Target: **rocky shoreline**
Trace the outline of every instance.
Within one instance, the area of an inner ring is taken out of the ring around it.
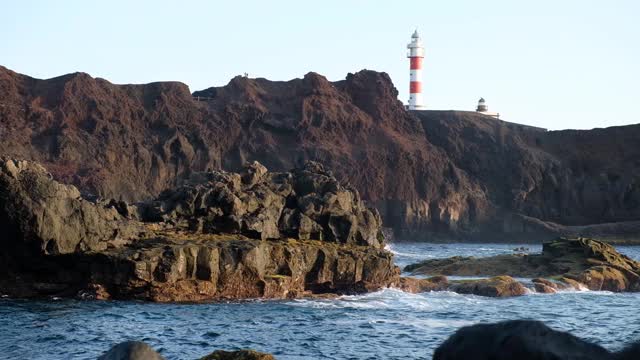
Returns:
[[[409,272],[413,275],[466,276],[488,276],[503,280],[503,284],[515,282],[511,277],[531,278],[535,292],[552,293],[565,289],[622,292],[640,292],[640,262],[635,261],[624,255],[617,252],[613,246],[593,239],[583,238],[558,238],[552,241],[544,243],[542,254],[513,254],[479,258],[458,256],[449,258],[428,260],[405,267],[404,271]],[[521,295],[525,285],[513,285],[513,295]],[[488,280],[468,280],[467,285],[482,286]],[[453,291],[461,291],[454,286]]]
[[[465,258],[435,259],[408,266],[405,270],[413,275],[433,275],[429,278],[401,277],[392,254],[386,250],[381,220],[376,210],[366,206],[356,190],[341,185],[332,174],[317,163],[310,162],[289,172],[270,172],[258,162],[247,164],[241,174],[218,171],[193,174],[178,187],[166,191],[152,201],[130,204],[123,201],[84,198],[74,186],[57,183],[40,164],[4,158],[0,162],[0,225],[8,239],[0,259],[0,293],[12,297],[77,297],[83,299],[132,299],[161,302],[185,302],[254,299],[280,299],[365,293],[391,287],[409,292],[446,291],[495,297],[520,296],[532,291],[551,293],[565,289],[636,291],[640,289],[640,264],[616,252],[612,246],[592,239],[560,239],[544,244],[542,255],[503,255],[486,258]],[[490,277],[476,280],[449,280],[446,275]],[[529,288],[512,277],[535,278]]]

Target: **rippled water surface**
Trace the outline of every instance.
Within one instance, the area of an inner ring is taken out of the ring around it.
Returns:
[[[194,359],[217,349],[251,348],[272,353],[279,359],[429,359],[434,348],[459,327],[479,322],[527,318],[543,320],[554,328],[566,330],[615,350],[632,339],[640,339],[640,295],[602,292],[569,292],[550,295],[535,294],[509,299],[494,299],[443,292],[418,294],[407,294],[393,289],[375,293],[359,296],[348,296],[332,300],[256,301],[237,303],[186,305],[127,302],[40,301],[0,300],[0,358],[33,359],[80,359],[95,358],[115,343],[132,339],[146,341],[169,359]],[[392,244],[398,264],[402,266],[422,259],[458,255],[488,256],[508,252],[523,245],[419,244]],[[619,251],[640,260],[640,247],[619,247]],[[524,245],[532,252],[540,251],[540,246]]]

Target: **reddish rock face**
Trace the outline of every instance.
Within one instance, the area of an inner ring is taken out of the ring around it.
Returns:
[[[213,169],[237,170],[247,161],[257,160],[273,171],[285,171],[305,160],[317,160],[334,172],[339,180],[350,183],[364,198],[378,208],[387,227],[393,227],[397,236],[414,239],[463,237],[477,239],[541,240],[541,236],[553,234],[614,235],[636,239],[640,231],[640,222],[584,228],[586,224],[640,220],[640,125],[583,131],[546,131],[503,122],[472,112],[446,111],[407,112],[397,98],[398,94],[388,75],[367,70],[348,75],[344,81],[331,82],[316,73],[286,82],[236,77],[223,87],[211,88],[191,94],[184,83],[166,82],[141,85],[115,85],[79,72],[47,80],[37,80],[0,67],[0,153],[42,162],[58,180],[76,185],[82,192],[128,201],[151,199],[192,172]]]

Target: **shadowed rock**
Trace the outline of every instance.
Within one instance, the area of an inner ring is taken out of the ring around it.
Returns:
[[[465,360],[470,359],[481,360],[604,360],[612,358],[612,354],[604,348],[580,339],[568,333],[554,330],[537,321],[521,320],[500,322],[493,324],[481,324],[464,327],[457,331],[435,350],[433,360]]]
[[[138,341],[128,341],[116,345],[104,354],[99,357],[98,360],[164,360],[164,358],[146,343]]]
[[[75,186],[61,184],[52,180],[51,176],[41,165],[32,162],[15,160],[0,156],[0,228],[4,233],[5,242],[3,254],[9,254],[13,257],[28,257],[34,254],[50,255],[63,254],[85,251],[99,251],[130,238],[135,230],[113,207],[98,206],[82,198]]]

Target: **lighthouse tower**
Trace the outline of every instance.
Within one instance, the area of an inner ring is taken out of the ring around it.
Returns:
[[[410,94],[409,103],[407,107],[408,110],[421,110],[425,109],[422,92],[422,66],[424,55],[424,48],[420,37],[416,29],[411,38],[411,42],[407,45],[408,51],[407,57],[410,59]]]

